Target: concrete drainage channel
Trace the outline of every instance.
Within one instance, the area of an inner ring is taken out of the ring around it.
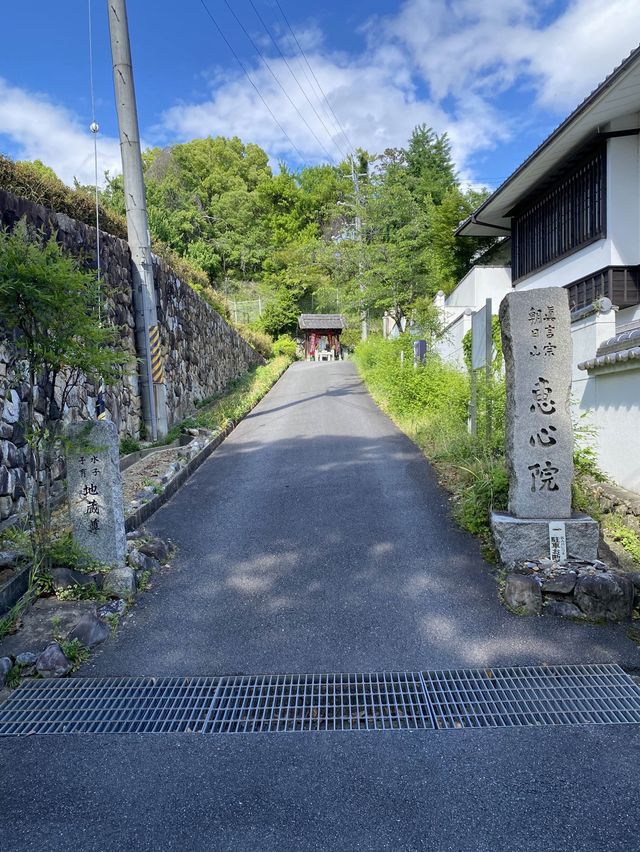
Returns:
[[[590,665],[392,673],[238,676],[179,678],[156,678],[148,677],[25,681],[0,709],[0,736],[44,734],[129,734],[174,733],[199,734],[381,730],[425,730],[532,726],[640,724],[640,688],[618,665]]]

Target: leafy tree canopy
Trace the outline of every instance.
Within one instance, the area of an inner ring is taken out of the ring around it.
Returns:
[[[450,292],[472,263],[474,257],[494,240],[454,237],[456,226],[483,200],[484,194],[461,188],[446,135],[419,124],[404,148],[390,148],[376,156],[359,149],[353,159],[336,165],[315,165],[293,172],[282,163],[275,174],[263,149],[235,138],[207,138],[144,153],[144,161],[151,234],[181,256],[204,269],[213,285],[242,297],[258,292],[267,308],[254,324],[273,335],[294,331],[297,313],[311,306],[350,312],[355,319],[364,307],[375,317],[388,310],[398,322],[422,309],[439,289]],[[116,211],[125,212],[121,178],[109,179],[102,199]]]

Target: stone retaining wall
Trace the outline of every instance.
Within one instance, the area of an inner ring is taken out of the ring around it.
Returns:
[[[593,482],[590,489],[604,512],[613,513],[631,529],[640,535],[640,495],[614,484],[608,483]]]
[[[154,263],[159,324],[165,371],[169,425],[173,426],[190,413],[198,402],[220,391],[232,380],[263,360],[217,312],[157,257]],[[24,509],[23,489],[29,476],[28,457],[23,422],[31,389],[23,379],[13,343],[2,330],[0,317],[0,524]],[[11,229],[21,218],[48,237],[54,233],[65,250],[77,257],[88,267],[96,267],[96,229],[0,189],[0,226]],[[100,232],[100,260],[107,291],[104,317],[119,328],[122,345],[134,365],[136,357],[130,249],[124,240]],[[107,409],[121,436],[140,437],[141,405],[138,378],[134,368],[123,382],[107,390],[106,401]],[[96,388],[87,381],[78,391],[81,417],[95,416]],[[60,490],[65,473],[62,461],[53,474]]]

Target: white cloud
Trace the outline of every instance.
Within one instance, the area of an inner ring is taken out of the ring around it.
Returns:
[[[635,0],[610,0],[605,5],[599,0],[572,0],[561,13],[546,21],[543,13],[553,5],[547,0],[494,0],[490,3],[478,3],[474,0],[407,0],[398,14],[378,22],[386,37],[406,47],[411,61],[429,85],[434,99],[452,96],[463,99],[468,92],[482,93],[489,101],[517,82],[526,81],[535,91],[538,105],[564,111],[574,106],[588,94],[640,42],[640,4]]]
[[[62,180],[71,185],[75,176],[81,183],[93,184],[94,180],[94,163],[93,138],[88,128],[84,129],[77,116],[65,107],[52,103],[46,96],[13,86],[0,77],[0,144],[3,136],[9,138],[18,158],[31,160],[39,159],[52,168]],[[116,139],[98,135],[99,175],[101,179],[105,170],[115,173],[121,171],[119,145]]]
[[[407,0],[394,15],[372,18],[361,27],[367,46],[359,55],[330,52],[315,22],[300,30],[313,69],[353,143],[373,151],[404,144],[417,122],[431,125],[437,132],[449,132],[455,160],[464,178],[474,179],[468,164],[473,153],[494,148],[517,133],[524,120],[531,120],[531,107],[559,118],[571,109],[635,47],[640,34],[640,4],[635,0],[610,0],[604,7],[600,0],[572,0],[559,13],[553,0],[492,0],[487,4],[471,0]],[[166,111],[161,119],[166,132],[180,140],[208,134],[236,135],[259,143],[275,158],[290,155],[291,146],[246,78],[229,72],[211,81],[211,95],[200,102],[178,104]],[[326,160],[326,154],[264,68],[256,64],[250,72],[257,86],[305,161]],[[325,147],[338,155],[280,58],[269,56],[270,64]],[[293,41],[283,33],[282,45],[301,82],[310,89]],[[343,136],[333,133],[339,146],[346,147]],[[513,97],[519,97],[521,105],[513,112]],[[501,99],[512,91],[510,104]]]
[[[376,150],[405,143],[408,129],[421,121],[445,129],[447,116],[437,105],[421,101],[416,97],[413,83],[397,49],[389,46],[377,56],[377,62],[353,61],[347,56],[328,57],[323,54],[308,54],[311,65],[333,109],[353,144]],[[233,75],[218,81],[212,90],[211,97],[202,103],[177,105],[164,112],[163,124],[168,133],[182,140],[209,134],[236,135],[259,144],[276,158],[291,153],[291,144],[276,124],[258,95],[246,78]],[[251,76],[274,114],[300,153],[303,161],[327,160],[327,154],[268,72],[259,68],[251,71]],[[269,63],[312,130],[335,161],[341,158],[339,149],[346,150],[348,145],[328,110],[323,108],[317,97],[312,98],[316,111],[323,119],[324,127],[301,93],[282,59],[270,59]],[[311,91],[299,67],[292,66],[311,98]]]
[[[405,144],[415,124],[424,123],[450,135],[455,160],[463,178],[474,182],[473,155],[495,148],[521,131],[524,123],[558,121],[597,85],[636,45],[640,32],[640,4],[635,0],[570,0],[559,12],[555,0],[406,0],[393,15],[369,18],[360,29],[366,45],[357,53],[331,51],[317,22],[311,18],[295,30],[321,85],[352,143],[374,152]],[[307,69],[288,30],[279,29],[280,45],[327,127],[323,127],[272,45],[264,44],[269,63],[312,129],[312,133],[259,60],[250,68],[251,76],[287,135],[275,123],[267,108],[241,71],[219,68],[205,75],[208,95],[168,107],[153,130],[154,142],[164,144],[210,134],[235,135],[263,146],[274,163],[279,158],[304,162],[326,161],[328,150],[335,161],[349,147],[325,105],[321,105]],[[68,108],[55,104],[44,95],[17,88],[0,78],[0,143],[6,137],[21,158],[42,159],[70,184],[74,176],[87,184],[93,180],[93,151],[91,134]],[[100,170],[120,171],[120,157],[116,138],[99,137]],[[296,156],[289,138],[301,154]]]
[[[580,0],[571,4],[567,12],[541,36],[538,49],[532,51],[529,60],[531,73],[538,77],[539,102],[544,105],[566,109],[575,106],[613,70],[640,43],[640,4],[635,0],[610,0],[606,3],[596,0]]]

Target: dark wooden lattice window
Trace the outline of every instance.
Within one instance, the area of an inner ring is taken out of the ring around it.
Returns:
[[[587,307],[600,298],[607,297],[619,308],[626,308],[640,303],[640,267],[607,267],[598,271],[592,275],[566,285],[569,295],[570,308],[574,310]]]
[[[603,146],[558,180],[551,187],[514,212],[512,224],[512,257],[513,279],[515,281],[606,235],[606,150]]]

